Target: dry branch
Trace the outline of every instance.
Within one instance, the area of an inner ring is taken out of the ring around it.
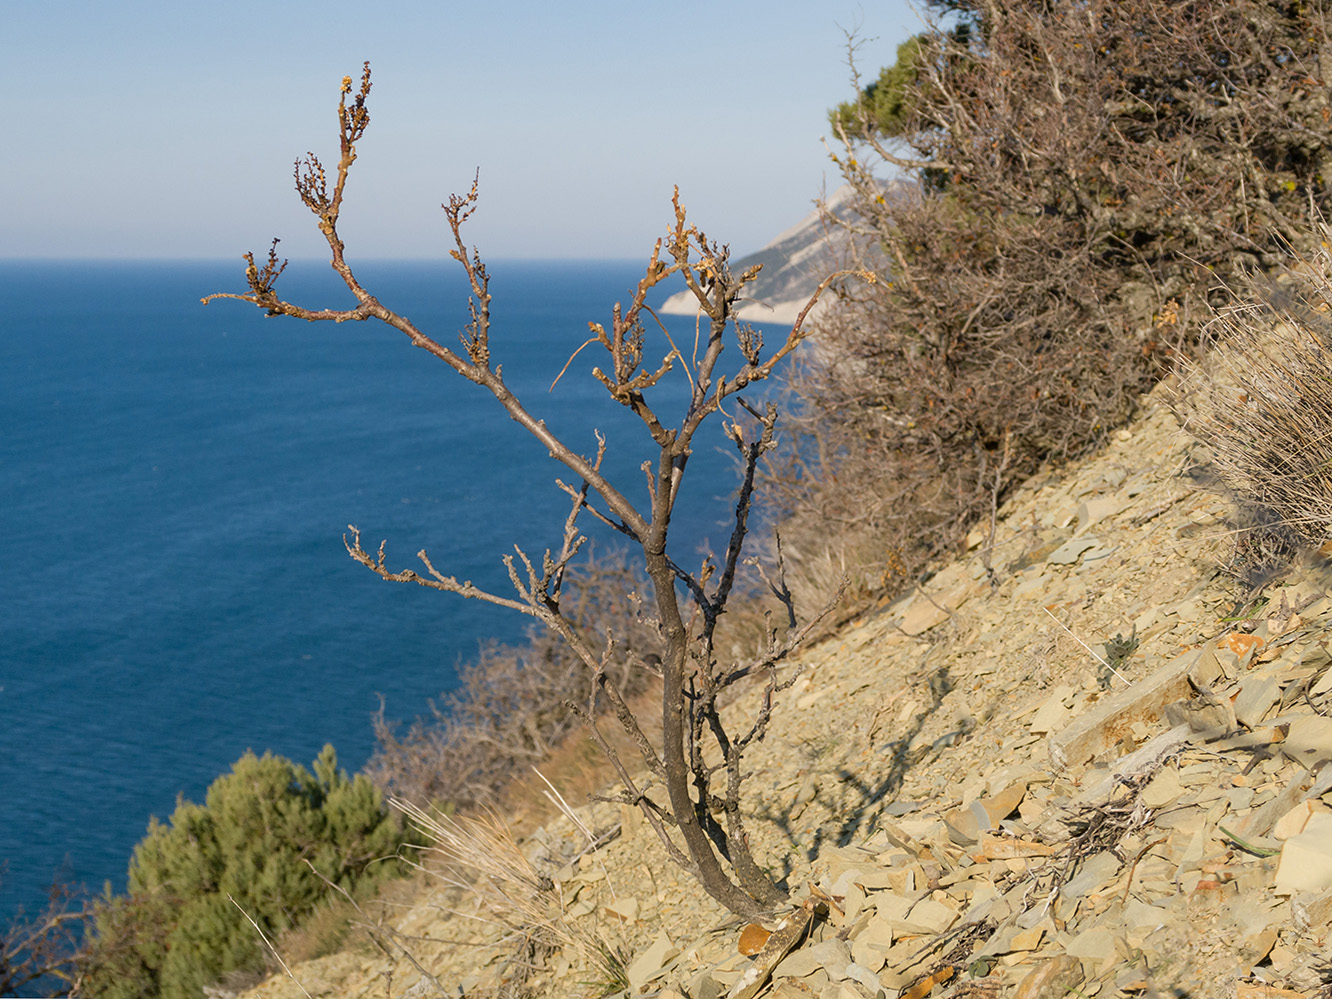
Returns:
[[[641,507],[603,473],[604,440],[591,460],[567,445],[510,390],[490,356],[491,326],[489,272],[478,251],[467,247],[461,230],[479,203],[477,182],[443,206],[453,239],[451,254],[467,275],[471,293],[469,324],[459,338],[461,352],[443,345],[381,302],[360,284],[347,260],[337,227],[348,173],[369,120],[365,104],[371,85],[367,63],[358,94],[350,105],[351,77],[344,79],[339,103],[340,157],[331,193],[325,169],[312,153],[296,166],[297,189],[332,250],[332,265],[360,304],[352,310],[312,310],[280,299],[274,286],[282,270],[273,247],[262,270],[247,254],[247,294],[211,296],[248,301],[270,314],[331,321],[379,319],[492,395],[502,409],[574,475],[579,485],[558,484],[571,502],[560,544],[537,559],[518,549],[504,559],[515,596],[492,593],[438,570],[423,550],[418,554],[426,573],[388,567],[383,543],[374,555],[363,548],[356,527],[344,541],[351,557],[388,581],[412,583],[504,606],[534,618],[559,637],[585,669],[588,697],[577,709],[668,850],[722,905],[745,916],[761,916],[786,900],[786,894],[752,858],[740,811],[743,751],[765,731],[773,693],[784,685],[777,672],[808,632],[789,617],[751,662],[724,662],[716,652],[716,628],[728,605],[749,532],[757,462],[774,447],[775,406],[758,413],[738,395],[763,380],[810,334],[804,317],[839,274],[823,282],[777,348],[765,355],[761,336],[734,320],[734,308],[759,270],[734,275],[728,266],[729,252],[690,223],[676,191],[673,226],[656,245],[626,308],[616,303],[608,325],[592,322],[587,346],[599,346],[607,356],[592,372],[612,398],[636,416],[647,440],[648,503]],[[584,510],[634,543],[650,588],[662,694],[662,746],[653,747],[627,702],[615,667],[627,650],[612,634],[600,643],[571,617],[563,602],[565,576],[585,540],[576,522]],[[670,554],[668,532],[697,431],[733,397],[758,422],[755,430],[732,422],[725,428],[744,461],[744,480],[720,574],[710,558],[693,573]],[[654,363],[644,318],[648,293],[671,276],[680,275],[697,301],[704,323],[688,364],[672,340]],[[650,775],[664,783],[670,800],[665,814],[659,814],[597,727],[598,707],[604,701],[637,746]],[[718,709],[721,692],[751,672],[765,675],[768,691],[755,720],[739,739],[728,734]],[[691,387],[687,404],[672,417],[659,410],[654,391],[680,364]],[[719,769],[725,771],[724,828],[713,818],[712,778]],[[741,355],[730,368],[721,363],[728,342]],[[772,589],[780,598],[787,592],[778,564]]]

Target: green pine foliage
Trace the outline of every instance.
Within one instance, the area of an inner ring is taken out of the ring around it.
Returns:
[[[272,939],[301,922],[329,892],[324,879],[350,892],[361,891],[399,867],[392,859],[403,844],[403,830],[385,810],[379,790],[364,776],[350,777],[338,767],[334,747],[326,745],[310,771],[284,757],[247,753],[209,788],[204,805],[181,800],[167,825],[153,819],[130,864],[127,896],[107,897],[98,913],[84,981],[86,994],[105,999],[197,999],[208,985],[232,972],[262,969],[267,956],[265,946],[245,913]]]
[[[842,133],[857,138],[864,137],[866,118],[872,129],[883,136],[896,137],[906,131],[914,115],[922,65],[931,49],[931,35],[921,34],[909,39],[898,46],[896,62],[883,68],[877,80],[867,84],[855,100],[844,102],[829,112],[829,122],[835,133]]]
[[[856,98],[842,103],[829,111],[829,123],[835,135],[853,139],[910,137],[920,124],[919,111],[940,96],[935,89],[932,71],[940,65],[947,50],[966,49],[972,41],[973,29],[970,23],[963,21],[945,31],[941,29],[916,35],[897,46],[895,62],[882,68],[877,79],[860,88]]]

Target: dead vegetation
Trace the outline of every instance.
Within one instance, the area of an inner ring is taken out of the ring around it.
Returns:
[[[1308,208],[1328,203],[1327,14],[1321,6],[1211,0],[1002,5],[964,0],[926,4],[942,21],[911,42],[875,82],[855,79],[858,96],[831,116],[840,139],[833,158],[856,193],[854,210],[837,215],[884,281],[850,288],[793,381],[802,406],[795,459],[773,472],[786,504],[789,561],[805,592],[817,593],[833,568],[849,567],[863,596],[899,589],[979,523],[983,528],[1008,492],[1044,462],[1082,454],[1128,417],[1141,393],[1195,349],[1201,330],[1234,274],[1280,266],[1284,246],[1306,244]],[[893,172],[916,180],[910,194],[883,185]]]
[[[28,914],[21,911],[6,925],[0,928],[0,995],[34,994],[39,988],[58,990],[47,994],[63,993],[76,983],[77,975],[75,957],[83,923],[89,909],[87,900],[57,880],[50,889],[47,905],[39,912]],[[0,863],[0,881],[5,870]]]
[[[1290,564],[1301,548],[1332,552],[1332,363],[1332,270],[1331,229],[1320,223],[1311,253],[1294,252],[1289,269],[1274,278],[1245,274],[1239,303],[1222,310],[1207,330],[1209,350],[1204,360],[1187,367],[1174,403],[1185,427],[1209,447],[1212,467],[1240,503],[1239,520],[1229,571],[1254,588]]]
[[[582,724],[569,704],[586,696],[585,666],[559,637],[544,628],[531,628],[523,645],[488,644],[476,659],[459,666],[457,686],[432,705],[432,717],[415,720],[404,732],[385,718],[382,708],[374,723],[379,744],[366,772],[387,792],[404,800],[463,808],[495,804],[506,786],[536,764],[542,764]],[[646,592],[646,581],[631,569],[622,552],[589,559],[570,570],[562,605],[572,627],[590,643],[614,629],[622,654],[610,665],[611,677],[627,701],[635,703],[657,682],[651,671],[630,666],[636,659],[654,663],[660,638],[630,594]]]
[[[271,315],[332,322],[379,320],[481,389],[574,477],[556,483],[568,510],[561,539],[536,558],[519,549],[504,558],[514,595],[488,592],[438,569],[424,550],[417,553],[423,570],[390,568],[384,543],[367,551],[355,526],[344,539],[350,556],[387,581],[407,582],[505,607],[529,616],[558,636],[584,670],[583,695],[567,702],[607,755],[623,788],[615,800],[639,809],[671,857],[727,909],[754,917],[785,903],[788,893],[752,857],[741,804],[744,754],[767,730],[773,696],[790,683],[790,672],[781,669],[821,615],[799,622],[779,550],[766,566],[746,552],[758,464],[776,445],[777,407],[752,405],[739,393],[763,383],[809,334],[803,323],[820,296],[841,274],[827,277],[774,350],[751,325],[736,321],[735,310],[758,269],[732,274],[728,250],[689,222],[676,192],[673,225],[654,249],[627,307],[615,304],[609,325],[592,322],[584,346],[603,352],[591,375],[641,423],[645,445],[642,481],[614,483],[602,471],[607,442],[591,427],[596,446],[589,454],[559,437],[512,392],[491,356],[490,274],[479,252],[467,246],[461,231],[478,206],[478,184],[443,206],[455,245],[450,251],[470,282],[470,322],[452,349],[382,303],[355,276],[338,229],[346,182],[369,122],[370,69],[367,62],[357,89],[351,76],[344,78],[339,99],[340,150],[335,179],[312,153],[296,163],[296,191],[315,217],[332,253],[331,265],[358,303],[354,307],[313,309],[282,300],[274,289],[286,263],[278,260],[275,241],[262,266],[246,253],[248,292],[208,296],[249,302]],[[669,545],[672,514],[696,434],[708,419],[721,420],[745,468],[726,549],[691,570]],[[655,631],[656,647],[649,657],[612,630],[600,637],[585,634],[566,606],[568,576],[587,540],[580,517],[616,534],[634,551],[649,585],[632,596]],[[743,565],[750,565],[764,583],[775,611],[758,648],[738,659],[722,657],[716,635]],[[661,342],[649,334],[648,293],[677,274],[695,298],[703,321],[691,351],[682,351],[658,323]],[[661,746],[651,744],[619,681],[628,671],[661,677]],[[737,683],[752,677],[766,686],[767,695],[750,721],[735,729],[721,720],[721,697]],[[655,387],[667,376],[688,381],[688,403],[674,416],[657,410]],[[628,764],[602,732],[603,713],[612,715],[633,744],[635,760]],[[647,794],[649,783],[663,786],[667,802],[659,803]]]

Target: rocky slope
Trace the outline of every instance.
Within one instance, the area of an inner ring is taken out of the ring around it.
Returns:
[[[969,552],[910,593],[856,621],[803,656],[800,680],[782,695],[770,735],[751,755],[752,834],[771,868],[784,873],[798,903],[787,927],[742,928],[674,868],[636,815],[601,803],[542,829],[520,848],[553,887],[543,898],[564,948],[528,965],[476,895],[436,882],[413,904],[388,915],[413,959],[368,944],[291,969],[310,996],[505,995],[524,978],[528,995],[633,995],[670,999],[760,995],[830,999],[961,997],[1157,996],[1238,997],[1314,996],[1332,979],[1322,953],[1332,919],[1332,766],[1332,682],[1327,627],[1332,615],[1332,566],[1315,560],[1269,586],[1258,605],[1236,607],[1237,584],[1217,568],[1230,557],[1229,503],[1206,477],[1206,451],[1180,431],[1157,393],[1143,399],[1138,418],[1101,453],[1077,467],[1035,477],[998,512],[994,532],[974,532]],[[247,993],[255,999],[300,996],[302,988],[282,975]],[[623,956],[626,981],[603,958]]]

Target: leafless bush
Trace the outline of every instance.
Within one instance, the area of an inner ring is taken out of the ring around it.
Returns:
[[[868,563],[860,582],[868,590],[917,573],[932,556],[947,550],[1043,460],[1077,455],[1130,415],[1137,396],[1195,344],[1217,278],[1277,264],[1281,239],[1300,246],[1308,205],[1327,201],[1328,150],[1327,27],[1322,7],[1251,0],[1096,0],[1083,4],[949,0],[928,5],[954,18],[903,47],[897,65],[869,86],[856,77],[857,98],[832,115],[841,140],[835,159],[857,194],[854,211],[840,216],[874,251],[886,280],[861,288],[827,319],[819,353],[799,373],[795,385],[805,404],[799,464],[786,470],[791,561],[807,576],[841,549]],[[914,196],[895,197],[882,186],[885,171],[902,171],[917,181]]]
[[[86,901],[66,885],[57,883],[51,887],[46,906],[35,915],[18,912],[6,926],[0,927],[0,995],[36,995],[39,989],[53,989],[40,993],[47,995],[66,994],[77,978],[76,963],[82,930],[87,917]]]
[[[585,668],[585,693],[576,710],[610,760],[624,788],[616,800],[639,807],[671,857],[729,910],[751,917],[769,913],[789,898],[751,853],[741,806],[744,752],[766,733],[774,694],[792,681],[778,673],[815,622],[799,623],[780,563],[758,568],[780,611],[757,651],[741,660],[722,659],[715,639],[745,553],[758,462],[775,446],[776,406],[755,409],[738,394],[763,381],[807,336],[804,320],[834,276],[823,282],[775,350],[766,350],[760,332],[735,320],[735,308],[759,269],[732,274],[728,251],[690,223],[676,193],[672,226],[655,247],[627,307],[615,304],[609,325],[591,323],[586,347],[601,348],[602,365],[591,371],[612,398],[639,419],[646,441],[641,480],[616,484],[603,473],[604,437],[588,455],[559,437],[513,393],[492,361],[489,273],[479,253],[465,244],[461,229],[477,208],[477,186],[443,206],[455,245],[451,252],[469,280],[471,321],[459,338],[461,349],[447,347],[377,299],[355,276],[337,230],[347,177],[369,123],[370,73],[368,63],[355,96],[352,77],[344,77],[339,104],[340,153],[335,176],[312,154],[296,164],[296,190],[316,218],[332,253],[332,266],[358,303],[349,309],[310,309],[282,300],[274,289],[284,267],[273,246],[262,265],[247,253],[247,293],[209,296],[247,301],[274,315],[317,321],[382,321],[486,393],[575,477],[573,484],[557,481],[569,511],[558,545],[535,558],[520,550],[504,559],[515,596],[493,594],[438,570],[425,551],[417,553],[424,571],[388,567],[384,545],[367,552],[355,527],[345,540],[350,556],[386,580],[412,583],[504,606],[534,618],[560,637]],[[661,749],[650,742],[617,681],[624,658],[623,640],[612,632],[595,643],[573,621],[565,607],[567,575],[586,540],[577,522],[585,515],[627,540],[649,580],[651,613],[659,643],[656,665],[635,654],[630,669],[661,673]],[[670,524],[698,428],[727,409],[750,419],[723,424],[746,468],[726,549],[691,571],[670,547]],[[683,278],[702,315],[700,334],[690,352],[681,351],[661,326],[661,345],[649,342],[647,295],[673,274]],[[670,803],[658,807],[602,731],[599,707],[604,701],[633,744],[649,781],[663,784]],[[766,691],[749,722],[733,729],[722,720],[720,697],[747,676],[761,679]],[[658,410],[656,386],[667,376],[688,380],[689,401],[673,418]],[[720,365],[728,346],[738,356],[728,369]]]
[[[1298,546],[1328,551],[1332,543],[1332,318],[1332,230],[1320,224],[1316,251],[1294,255],[1293,266],[1274,280],[1255,274],[1243,283],[1240,296],[1247,301],[1224,308],[1209,327],[1211,351],[1200,363],[1189,365],[1175,398],[1186,428],[1210,447],[1213,467],[1241,502],[1242,529],[1237,540],[1237,568],[1247,575],[1289,562]]]
[[[487,644],[476,660],[459,667],[458,686],[432,705],[432,718],[416,720],[401,737],[381,710],[374,723],[379,744],[366,772],[391,795],[424,805],[433,802],[464,807],[493,804],[499,791],[531,765],[540,762],[581,724],[569,703],[582,700],[586,692],[586,667],[560,638],[545,628],[532,628],[524,645]],[[621,552],[580,564],[567,581],[563,611],[585,641],[595,642],[613,628],[619,639],[619,657],[608,667],[625,698],[632,701],[644,692],[654,677],[650,671],[632,667],[634,662],[656,663],[661,637],[643,609],[641,596],[649,592],[646,580],[632,571]]]

